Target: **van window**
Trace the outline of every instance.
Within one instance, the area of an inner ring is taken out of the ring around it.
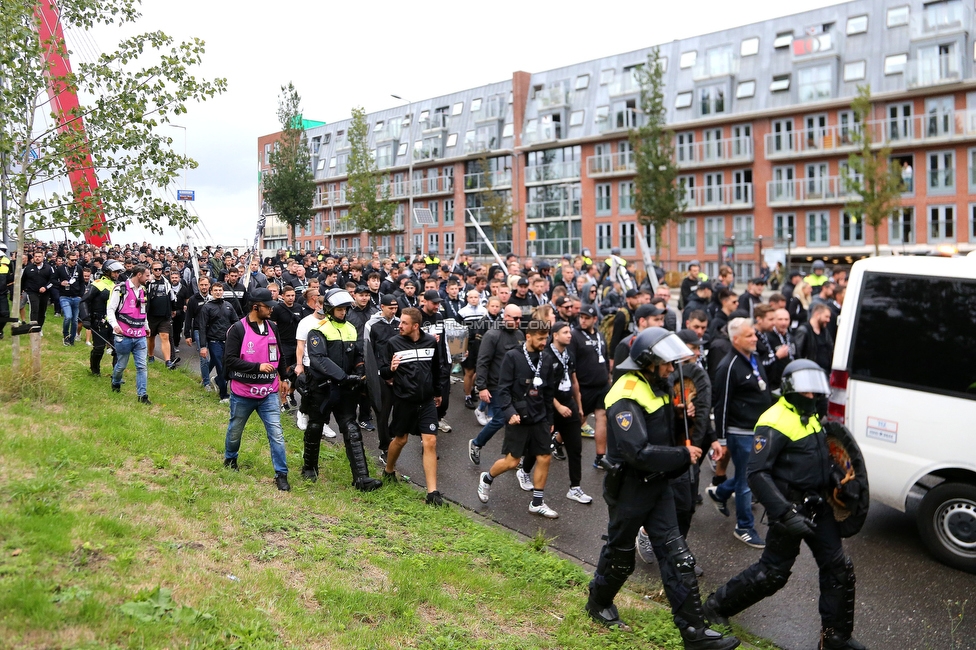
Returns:
[[[850,369],[851,378],[976,400],[976,310],[976,280],[877,273],[865,273],[854,328]]]

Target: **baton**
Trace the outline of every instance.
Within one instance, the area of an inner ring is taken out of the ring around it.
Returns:
[[[690,448],[692,445],[687,417],[687,401],[683,375],[682,362],[677,363],[678,371],[681,395],[681,402],[684,407],[682,410],[682,418],[685,434],[685,446]],[[692,484],[694,484],[694,462],[692,462],[689,468],[689,478]]]

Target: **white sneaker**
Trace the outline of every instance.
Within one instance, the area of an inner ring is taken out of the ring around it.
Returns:
[[[475,409],[475,415],[476,419],[481,426],[486,426],[490,421],[487,414],[487,410]]]
[[[296,422],[298,428],[303,431],[307,428],[309,417],[308,415],[299,411],[297,415]]]
[[[523,491],[533,491],[534,486],[531,474],[528,473],[519,468],[516,473],[517,478],[520,486]]]
[[[477,492],[479,500],[483,503],[487,503],[489,499],[490,485],[483,480],[488,476],[488,472],[482,472],[479,478]]]
[[[86,346],[91,347],[93,347],[93,343],[91,341],[87,341],[86,344]]]
[[[438,430],[444,433],[451,432],[452,428],[450,424],[448,424],[446,420],[441,419],[438,423]]]
[[[229,397],[221,399],[220,398],[220,403],[223,404],[229,404],[230,402],[230,401]]]
[[[584,493],[580,486],[575,487],[571,487],[567,493],[565,498],[576,501],[582,504],[590,504],[594,500],[590,496]]]
[[[547,518],[553,519],[558,517],[558,513],[543,502],[543,503],[538,506],[533,505],[530,503],[529,509],[530,513],[537,514]]]
[[[337,437],[336,432],[327,425],[323,425],[323,437],[329,439],[333,439]]]
[[[636,539],[636,544],[637,554],[643,562],[650,564],[654,563],[656,557],[653,550],[653,546],[648,536],[642,526],[638,532]]]

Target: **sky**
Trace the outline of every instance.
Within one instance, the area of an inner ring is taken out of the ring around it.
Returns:
[[[189,105],[189,113],[177,121],[186,131],[170,127],[177,152],[185,150],[200,166],[188,174],[187,185],[197,193],[193,207],[217,243],[237,246],[253,240],[257,217],[258,137],[279,130],[276,113],[280,87],[292,81],[301,96],[305,118],[330,122],[347,118],[355,105],[371,112],[399,104],[392,93],[414,101],[511,78],[513,70],[535,72],[838,3],[830,0],[794,0],[787,4],[770,0],[696,0],[691,4],[663,2],[572,2],[562,5],[530,0],[450,3],[358,2],[276,0],[272,3],[231,3],[202,0],[142,0],[143,16],[134,30],[103,26],[90,34],[92,45],[103,51],[112,50],[122,36],[159,29],[179,40],[197,37],[207,42],[204,63],[193,74],[201,78],[227,78],[228,92],[206,103]],[[174,246],[180,240],[174,230],[161,237],[136,227],[112,235],[115,243],[150,240]]]

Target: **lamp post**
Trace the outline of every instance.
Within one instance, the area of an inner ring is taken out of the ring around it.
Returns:
[[[761,274],[762,262],[763,236],[758,234],[758,248],[757,271],[757,275]]]
[[[409,247],[413,245],[413,178],[412,180],[414,158],[413,151],[414,151],[412,138],[408,130],[408,176],[407,183],[408,205],[408,210],[406,227],[407,239],[405,250],[409,251]],[[405,102],[409,107],[413,102],[400,96],[395,94],[391,94],[392,98]],[[411,111],[410,130],[413,126],[412,112]],[[422,247],[424,242],[421,242]],[[412,258],[412,255],[407,256]]]
[[[785,269],[785,277],[789,278],[791,263],[791,247],[793,236],[792,232],[788,232],[786,235],[788,252],[787,253]]]
[[[189,162],[187,154],[187,127],[171,123],[168,125],[173,128],[177,128],[183,130],[184,134],[184,170],[183,189],[187,190],[188,162]]]

